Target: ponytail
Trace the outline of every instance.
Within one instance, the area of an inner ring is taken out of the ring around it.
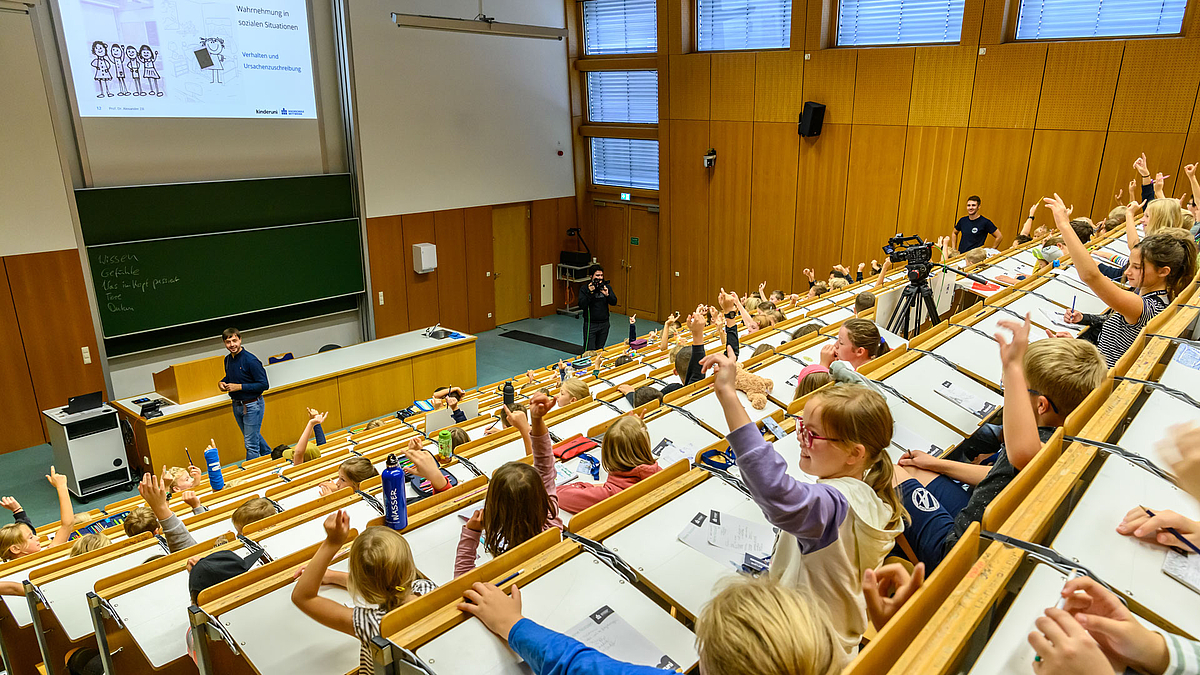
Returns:
[[[848,320],[843,324],[854,347],[866,350],[870,358],[875,358],[889,352],[890,348],[882,337],[877,325],[871,320],[859,318],[853,318]]]
[[[900,527],[911,520],[896,489],[893,484],[894,476],[894,467],[887,453],[883,451],[877,458],[875,462],[867,471],[863,479],[876,493],[879,497],[892,511],[892,515],[887,524],[887,529],[894,529]]]
[[[1185,291],[1197,272],[1197,245],[1189,232],[1180,228],[1164,228],[1144,238],[1136,247],[1142,252],[1143,264],[1148,263],[1160,268],[1168,266],[1171,270],[1165,282],[1169,297],[1173,299]]]

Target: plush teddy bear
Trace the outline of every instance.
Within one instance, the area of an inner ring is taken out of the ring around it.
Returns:
[[[765,408],[768,394],[773,390],[773,381],[748,371],[738,363],[735,384],[736,389],[746,394],[754,409],[761,410]]]

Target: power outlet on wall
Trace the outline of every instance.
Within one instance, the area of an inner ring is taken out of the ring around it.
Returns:
[[[83,346],[81,350],[82,352],[83,363],[86,365],[91,364],[92,360],[90,354],[90,350],[88,346]]]
[[[488,318],[492,318],[493,314],[492,313],[488,313]]]

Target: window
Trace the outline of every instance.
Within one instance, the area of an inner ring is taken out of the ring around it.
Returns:
[[[698,33],[699,51],[787,48],[790,44],[791,0],[698,0]]]
[[[837,30],[837,45],[844,46],[885,45],[923,43],[960,42],[964,9],[964,0],[851,0],[840,0]]]
[[[659,186],[659,161],[658,140],[644,140],[595,137],[591,139],[592,173],[593,184],[656,190]]]
[[[584,50],[586,55],[622,54],[631,53],[653,53],[657,51],[656,0],[583,0]]]
[[[1186,0],[1054,0],[1022,0],[1015,37],[1019,40],[1108,37],[1117,36],[1176,34],[1181,33]]]
[[[619,123],[658,124],[658,102],[657,71],[594,71],[587,73],[588,118],[593,122]]]

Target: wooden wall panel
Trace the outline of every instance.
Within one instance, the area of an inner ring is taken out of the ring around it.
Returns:
[[[715,53],[711,58],[711,107],[710,116],[712,120],[735,120],[748,121],[754,119],[755,89],[755,54],[751,52]]]
[[[1074,205],[1074,214],[1086,214],[1091,212],[1104,148],[1105,132],[1035,130],[1024,194],[1024,201],[1027,207],[1054,193],[1059,194],[1068,206]],[[1037,213],[1035,225],[1046,224],[1053,228],[1053,219],[1047,208],[1040,208]]]
[[[69,397],[106,389],[79,253],[76,249],[8,256],[3,259],[24,348],[25,358],[39,411],[66,404]],[[82,350],[86,346],[91,354],[91,364],[84,364]]]
[[[1110,127],[1114,131],[1154,131],[1162,133],[1181,133],[1187,131],[1197,95],[1197,87],[1200,80],[1200,40],[1181,40],[1173,39],[1126,41]],[[1193,13],[1200,17],[1200,12]]]
[[[978,56],[973,89],[970,126],[1000,128],[1034,128],[1047,50],[1046,42],[986,46],[986,53]]]
[[[1100,131],[1107,129],[1125,41],[1102,40],[1050,43],[1047,54],[1036,124],[1037,129],[1083,130]]]
[[[467,241],[465,237],[464,214],[462,208],[434,212],[434,219],[437,237],[439,322],[448,327],[458,330],[465,330],[469,323],[465,281],[466,275],[466,251]]]
[[[1031,204],[1024,203],[1025,186],[1033,135],[1033,129],[983,129],[973,128],[968,130],[955,214],[944,223],[942,233],[952,235],[955,221],[965,214],[965,200],[974,194],[982,199],[981,212],[1000,228],[1006,241],[1012,242]]]
[[[793,289],[793,255],[797,184],[797,166],[800,138],[793,123],[755,123],[751,179],[750,263],[749,268],[751,277],[766,281],[771,289]]]
[[[414,214],[407,214],[400,216],[403,232],[403,261],[406,277],[406,291],[409,295],[408,312],[409,330],[414,330],[437,324],[440,317],[437,299],[439,298],[437,270],[423,274],[418,274],[414,271],[412,245],[419,243],[436,243],[436,231],[433,212]]]
[[[402,263],[404,259],[404,242],[401,215],[369,218],[366,223],[371,282],[373,297],[369,299],[373,306],[376,338],[399,334],[409,330],[408,313],[407,274]],[[382,292],[382,305],[379,299]]]
[[[1005,42],[1008,34],[1008,11],[1009,7],[1008,0],[983,0],[983,7],[981,24],[979,34],[979,45],[989,47]],[[966,17],[964,14],[964,36],[965,32]]]
[[[6,274],[0,273],[0,363],[5,364],[0,370],[0,409],[5,411],[5,431],[0,436],[0,454],[38,445],[46,441],[32,379],[26,359],[21,332]],[[0,272],[4,264],[0,263]],[[82,294],[86,289],[79,289]]]
[[[659,272],[658,291],[658,314],[655,320],[662,321],[672,310],[672,297],[674,273],[671,253],[672,247],[672,221],[674,209],[671,198],[673,194],[672,168],[673,146],[671,139],[671,131],[673,124],[668,120],[659,120],[660,171],[659,182],[660,207],[658,240],[659,248],[658,268]]]
[[[766,51],[757,53],[755,69],[755,104],[754,121],[789,122],[796,122],[803,109],[803,76],[804,54],[799,51]],[[793,12],[798,8],[798,4],[793,3]]]
[[[679,310],[687,313],[706,297],[709,253],[713,246],[709,240],[709,172],[702,167],[701,158],[709,147],[709,122],[674,120],[670,126],[670,140],[672,148],[669,167],[671,173],[670,200],[670,230],[675,233],[671,245],[671,295],[669,308],[660,308],[660,312]]]
[[[897,232],[899,200],[905,149],[906,127],[896,126],[854,125],[851,141],[843,248],[841,262],[849,266],[878,257],[886,239]]]
[[[708,240],[712,250],[710,254],[707,293],[702,301],[712,304],[716,303],[716,294],[719,288],[745,288],[748,284],[747,278],[750,254],[750,214],[753,141],[753,122],[725,122],[713,121],[710,126],[710,144],[718,150],[717,163],[711,174],[709,197],[710,204],[709,233]]]
[[[803,84],[804,100],[822,103],[827,106],[824,119],[824,124],[849,124],[853,121],[854,91],[857,57],[860,50],[848,49],[809,51],[810,60],[805,64],[805,75]]]
[[[1186,137],[1184,133],[1122,132],[1109,131],[1103,150],[1103,157],[1096,185],[1091,212],[1075,211],[1080,215],[1089,215],[1095,220],[1105,217],[1112,208],[1118,205],[1115,196],[1119,189],[1124,191],[1122,203],[1128,203],[1131,198],[1128,194],[1128,182],[1135,178],[1140,186],[1140,178],[1132,166],[1133,161],[1144,151],[1151,171],[1170,175],[1164,182],[1165,194],[1176,197],[1184,191],[1190,192],[1189,182],[1182,171],[1178,171]],[[1140,188],[1136,186],[1134,198],[1140,199]]]
[[[464,230],[466,239],[471,245],[467,247],[465,256],[468,317],[468,331],[476,334],[496,327],[494,316],[495,306],[495,292],[492,274],[493,269],[492,214],[491,206],[464,208]]]
[[[705,53],[675,56],[670,59],[669,73],[670,113],[673,119],[708,120],[710,113],[710,54]]]
[[[1184,168],[1187,164],[1200,163],[1200,106],[1194,111],[1190,127],[1186,139],[1178,168],[1175,173],[1179,181],[1180,191],[1182,191],[1184,184],[1190,184],[1185,175]],[[1152,172],[1159,170],[1151,168]]]
[[[826,271],[841,260],[843,245],[843,227],[845,219],[848,171],[852,126],[847,124],[825,124],[821,136],[814,138],[804,138],[799,141],[795,230],[795,243],[793,257],[793,290],[806,288],[806,281],[802,273],[804,268]]]
[[[959,206],[958,195],[968,130],[963,127],[920,127],[910,126],[906,137],[903,176],[899,206],[898,231],[908,234],[916,233],[928,240],[944,234],[957,219]]]
[[[914,68],[915,48],[869,49],[859,50],[854,89],[853,124],[907,125]]]
[[[971,104],[971,95],[975,73],[977,48],[973,46],[932,46],[916,48],[915,52],[908,124],[916,126],[948,126],[965,127],[969,123]]]
[[[532,306],[532,317],[537,318],[554,314],[556,310],[556,305],[553,300],[553,288],[558,285],[556,281],[551,280],[551,303],[546,305],[541,305],[541,266],[547,264],[554,266],[562,249],[564,230],[559,230],[558,199],[536,200],[531,203],[530,240],[531,245],[530,266],[530,287],[533,299]]]
[[[985,0],[965,0],[963,18],[960,39],[962,45],[974,47],[980,43],[982,23],[984,18]]]
[[[578,237],[568,237],[566,233],[569,229],[577,227],[577,198],[572,196],[557,198],[557,240],[560,245],[553,251],[553,262],[557,263],[563,250],[573,251],[584,250]],[[563,307],[566,299],[565,284],[556,280],[554,292],[554,309],[549,313],[555,313],[558,307]]]

